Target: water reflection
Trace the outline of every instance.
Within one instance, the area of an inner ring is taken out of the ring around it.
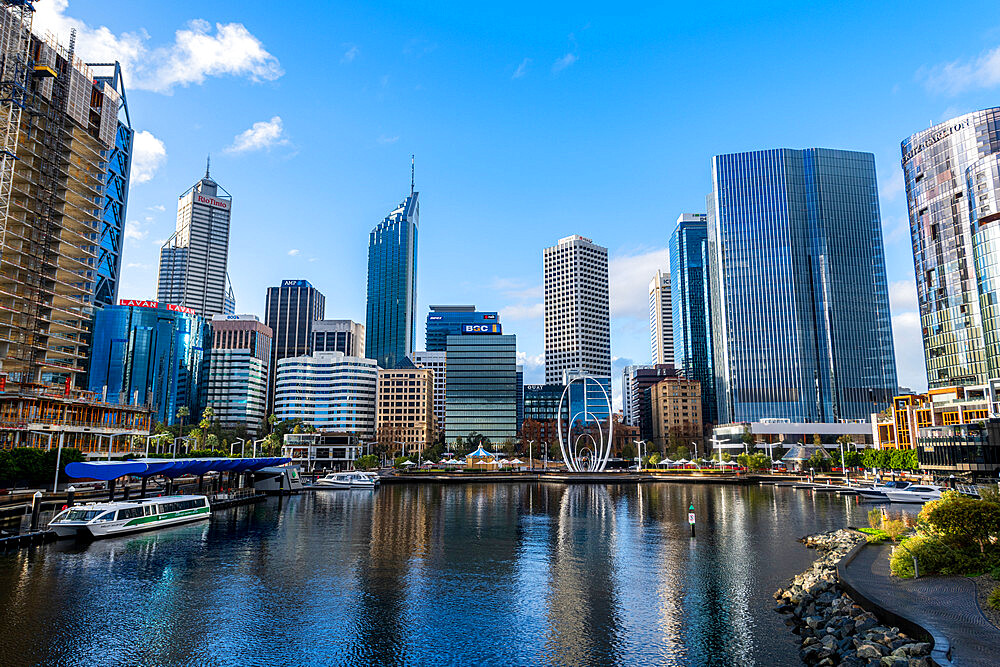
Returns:
[[[813,555],[795,541],[806,533],[865,523],[868,507],[838,496],[767,487],[662,485],[400,485],[369,491],[321,492],[218,513],[208,522],[85,545],[59,543],[0,557],[0,632],[6,664],[471,664],[629,665],[696,664],[783,664],[797,661],[794,641],[770,606],[770,593],[790,575],[805,568]],[[687,506],[695,505],[698,537],[689,537]]]

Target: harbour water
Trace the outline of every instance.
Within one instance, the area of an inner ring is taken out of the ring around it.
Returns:
[[[771,592],[810,563],[815,555],[796,541],[805,534],[866,523],[867,508],[851,498],[785,488],[671,484],[573,485],[538,484],[392,485],[375,490],[316,492],[218,512],[207,522],[85,544],[58,543],[0,556],[0,641],[5,665],[280,665],[303,664],[388,665],[613,665],[798,664],[797,643],[772,608]],[[690,537],[687,514],[692,503],[697,517],[696,537]]]

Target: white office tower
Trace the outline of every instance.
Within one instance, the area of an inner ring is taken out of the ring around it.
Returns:
[[[207,168],[205,177],[179,197],[176,230],[161,248],[157,294],[157,298],[161,302],[193,308],[202,317],[209,318],[221,314],[232,314],[235,309],[235,301],[227,286],[227,268],[232,196],[211,179]]]
[[[250,435],[257,436],[267,415],[269,367],[272,353],[273,331],[254,315],[215,315],[211,321],[212,335],[212,344],[208,367],[207,406],[213,408],[216,422],[227,428],[245,427]]]
[[[415,366],[433,370],[433,406],[435,421],[435,427],[438,432],[444,432],[446,408],[446,351],[417,351],[413,353],[412,360]]]
[[[378,376],[378,366],[375,360],[356,357],[349,357],[340,352],[321,352],[308,356],[288,357],[277,361],[274,404],[274,412],[280,420],[299,418],[318,430],[351,433],[367,439],[374,436],[376,420],[376,400]]]
[[[671,281],[670,274],[658,270],[649,285],[649,306],[652,364],[674,364],[674,342],[672,320],[671,295]]]
[[[611,358],[608,283],[608,250],[581,236],[575,235],[558,240],[557,245],[544,249],[544,310],[545,376],[547,385],[562,382],[563,371],[581,371],[590,375],[611,378]]]

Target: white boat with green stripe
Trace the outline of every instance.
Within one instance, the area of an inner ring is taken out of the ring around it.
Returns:
[[[211,508],[207,497],[202,495],[174,495],[128,501],[82,504],[63,510],[47,525],[60,537],[73,537],[100,538],[161,528],[210,518]]]

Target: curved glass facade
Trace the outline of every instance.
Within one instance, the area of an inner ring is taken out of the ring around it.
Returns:
[[[967,169],[967,185],[970,196],[970,217],[973,236],[975,266],[983,331],[984,348],[987,371],[990,379],[1000,377],[1000,153],[979,160]]]
[[[89,390],[100,395],[105,392],[109,403],[150,405],[156,420],[170,425],[175,423],[178,407],[187,406],[191,414],[186,423],[198,419],[204,406],[207,376],[207,362],[211,339],[210,325],[192,312],[183,312],[170,305],[147,301],[140,305],[120,305],[107,307],[96,314],[89,383]]]
[[[916,281],[928,382],[931,388],[959,385],[983,385],[990,377],[984,347],[983,322],[975,270],[967,176],[968,168],[983,157],[1000,152],[1000,111],[999,107],[966,114],[916,133],[901,143],[902,165],[906,188]]]
[[[395,368],[414,352],[416,296],[416,268],[419,210],[418,193],[412,192],[402,203],[370,232],[367,291],[366,355],[376,360],[381,368]]]
[[[348,357],[339,352],[322,352],[310,356],[288,357],[277,362],[274,406],[277,417],[282,420],[298,418],[322,431],[337,431],[356,434],[369,439],[374,435],[376,421],[376,401],[378,368],[374,360],[355,357]]]
[[[845,419],[863,419],[891,400],[897,385],[874,158],[870,153],[823,149],[780,149],[718,156],[713,159],[714,190],[709,212],[709,245],[712,265],[714,362],[724,381],[716,386],[720,422],[749,422],[771,417],[803,422],[834,422]]]

